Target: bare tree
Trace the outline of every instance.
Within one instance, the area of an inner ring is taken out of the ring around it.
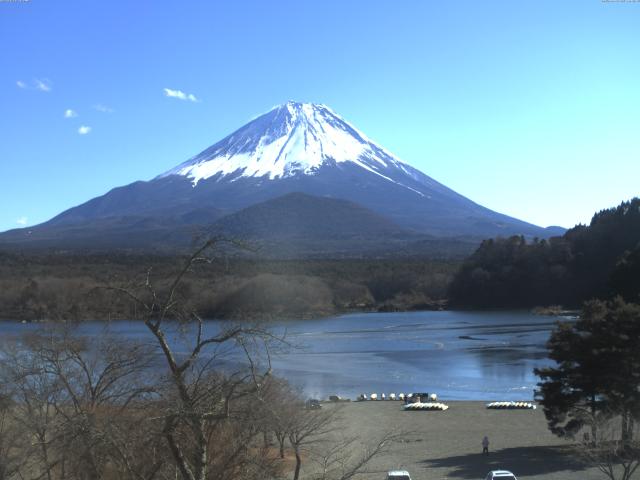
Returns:
[[[112,474],[124,479],[149,480],[155,476],[164,461],[159,457],[155,463],[146,458],[144,462],[135,462],[144,450],[144,443],[134,443],[144,430],[147,443],[153,443],[149,422],[141,422],[147,418],[135,414],[134,404],[148,401],[154,390],[153,382],[149,380],[149,369],[153,357],[147,347],[129,342],[117,342],[108,336],[102,336],[96,341],[89,342],[64,330],[26,337],[17,349],[6,349],[2,363],[2,379],[4,385],[11,385],[11,393],[14,403],[11,413],[13,422],[21,427],[20,436],[28,441],[31,447],[22,449],[21,454],[28,462],[22,476],[35,479],[45,478],[49,480],[71,478],[100,479]]]
[[[52,445],[59,430],[58,416],[56,411],[59,400],[60,389],[56,379],[45,373],[28,349],[20,348],[13,342],[8,342],[2,345],[2,360],[0,364],[0,376],[3,392],[13,400],[10,411],[11,422],[16,426],[18,431],[16,437],[28,440],[20,452],[25,464],[30,466],[30,472],[24,472],[21,476],[28,478],[53,480],[53,471],[62,461]]]
[[[372,461],[376,458],[387,454],[394,443],[406,437],[406,432],[385,432],[381,437],[368,443],[364,443],[357,436],[347,437],[340,437],[330,442],[326,442],[322,447],[312,452],[312,459],[318,467],[318,473],[312,476],[313,480],[348,480],[358,475],[376,473],[382,473],[382,471],[369,468]]]
[[[24,463],[21,453],[22,448],[24,448],[23,441],[18,437],[16,429],[11,420],[11,411],[13,407],[13,403],[11,399],[5,395],[0,398],[0,480],[6,480],[10,479],[19,472]]]
[[[141,319],[156,341],[168,370],[167,384],[163,396],[163,434],[182,480],[204,480],[214,478],[230,478],[231,464],[249,450],[246,443],[241,444],[222,458],[212,458],[212,454],[220,452],[220,446],[232,435],[239,434],[235,430],[248,415],[243,400],[259,391],[266,376],[271,373],[267,347],[273,337],[263,329],[253,326],[229,324],[211,332],[206,329],[203,319],[195,312],[186,307],[187,303],[180,293],[183,280],[199,263],[212,261],[207,253],[222,240],[212,239],[205,243],[187,259],[176,275],[163,290],[155,287],[150,270],[141,289],[113,288],[132,300]],[[244,355],[244,365],[225,375],[219,361],[232,359],[239,352]],[[177,321],[186,341],[182,351],[177,352],[169,337]],[[267,361],[258,361],[262,355]],[[248,433],[259,434],[250,429]]]
[[[356,436],[343,436],[342,413],[342,406],[331,404],[321,409],[307,409],[301,393],[283,380],[276,377],[269,377],[261,391],[260,427],[276,436],[279,458],[284,459],[286,450],[290,447],[295,457],[294,479],[301,478],[303,462],[307,458],[310,463],[309,471],[305,471],[305,478],[316,480],[348,480],[358,475],[375,472],[369,468],[372,460],[387,453],[393,443],[407,436],[406,432],[385,432],[378,438],[364,443]]]
[[[591,418],[589,422],[589,426],[594,426],[598,437],[592,437],[585,431],[582,440],[576,447],[579,458],[589,465],[595,466],[610,480],[630,480],[640,465],[640,444],[638,427],[634,426],[634,432],[629,431],[629,427],[624,425],[619,415],[614,412],[603,412]]]
[[[328,440],[328,435],[336,430],[336,418],[338,413],[338,409],[310,409],[304,408],[304,404],[300,403],[297,407],[289,413],[288,422],[286,429],[289,441],[295,456],[295,467],[293,480],[299,479],[304,454],[309,452]]]
[[[356,436],[343,436],[342,409],[340,405],[331,405],[318,409],[308,409],[301,402],[288,412],[286,429],[289,442],[295,456],[295,467],[292,480],[300,479],[303,459],[308,457],[311,461],[311,466],[304,477],[315,480],[348,480],[358,475],[376,472],[369,469],[371,462],[376,458],[386,454],[393,443],[408,435],[404,432],[384,432],[380,437],[364,443]]]
[[[292,388],[287,381],[271,375],[265,382],[260,392],[259,398],[260,426],[263,432],[264,446],[268,448],[269,444],[267,437],[273,435],[276,439],[278,450],[278,454],[281,459],[285,459],[285,448],[288,440],[289,430],[295,423],[291,421],[291,415],[301,408],[302,404],[302,398],[300,392]]]
[[[32,351],[45,373],[55,378],[59,384],[61,401],[57,405],[57,413],[61,418],[60,433],[62,437],[59,442],[68,458],[67,467],[76,478],[100,479],[115,465],[113,449],[117,447],[118,429],[129,424],[117,421],[124,416],[130,416],[128,406],[154,392],[154,384],[145,382],[153,357],[147,346],[129,343],[124,345],[107,336],[88,344],[87,340],[65,334],[61,337],[54,336],[34,342]],[[68,452],[74,452],[72,458]]]

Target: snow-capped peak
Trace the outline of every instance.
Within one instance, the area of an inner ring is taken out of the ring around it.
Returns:
[[[187,161],[160,176],[181,175],[190,178],[194,186],[200,181],[217,175],[233,180],[243,177],[266,177],[270,179],[283,178],[302,174],[314,175],[322,166],[350,162],[397,184],[383,172],[390,168],[399,168],[406,174],[412,175],[411,168],[368,138],[325,105],[289,101],[258,117],[230,135]]]

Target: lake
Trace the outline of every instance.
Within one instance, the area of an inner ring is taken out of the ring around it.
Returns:
[[[307,396],[323,398],[333,394],[354,398],[363,393],[436,392],[441,399],[464,400],[531,400],[537,381],[532,368],[550,364],[544,346],[556,322],[568,317],[537,316],[526,312],[430,312],[368,313],[345,315],[320,319],[273,322],[273,330],[279,333],[286,332],[286,337],[296,347],[273,358],[274,373],[287,379],[304,390]],[[150,338],[143,324],[121,320],[110,325],[112,334],[139,340]],[[3,322],[0,327],[4,337],[41,328],[38,324],[23,324],[15,322]],[[98,322],[88,322],[81,325],[82,334],[101,335],[106,324]],[[211,322],[208,328],[216,328],[219,322]]]

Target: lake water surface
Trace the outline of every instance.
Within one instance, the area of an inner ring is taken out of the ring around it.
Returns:
[[[549,364],[544,346],[555,323],[568,318],[538,316],[525,312],[472,312],[444,311],[438,312],[367,313],[308,320],[275,322],[272,328],[277,332],[286,332],[286,338],[297,347],[273,357],[274,374],[283,376],[302,388],[306,395],[323,398],[332,394],[353,398],[362,393],[435,392],[443,399],[490,400],[531,400],[537,380],[532,368]],[[143,325],[136,322],[114,322],[109,328],[113,334],[139,340],[151,338]],[[0,323],[0,331],[5,336],[40,328],[38,324]],[[104,330],[104,322],[82,323],[82,333],[99,336]],[[216,328],[217,322],[212,322],[209,328]]]

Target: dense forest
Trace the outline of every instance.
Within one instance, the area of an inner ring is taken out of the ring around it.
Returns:
[[[628,301],[638,301],[640,297],[640,198],[635,198],[616,207],[598,212],[593,217],[589,226],[578,225],[561,236],[543,240],[536,239],[529,241],[520,236],[485,240],[477,250],[465,261],[453,280],[449,290],[449,298],[452,305],[479,308],[528,308],[538,306],[561,305],[565,307],[576,307],[590,298],[608,298],[619,294]]]
[[[220,256],[196,265],[181,287],[181,293],[188,306],[206,318],[259,317],[310,317],[353,311],[382,311],[442,308],[448,286],[459,263],[452,260],[345,260],[272,260],[239,258]],[[104,287],[125,287],[144,283],[147,274],[160,288],[173,277],[184,261],[183,257],[111,254],[82,255],[78,254],[26,255],[0,253],[0,318],[32,320],[113,319],[136,318],[135,305]]]

